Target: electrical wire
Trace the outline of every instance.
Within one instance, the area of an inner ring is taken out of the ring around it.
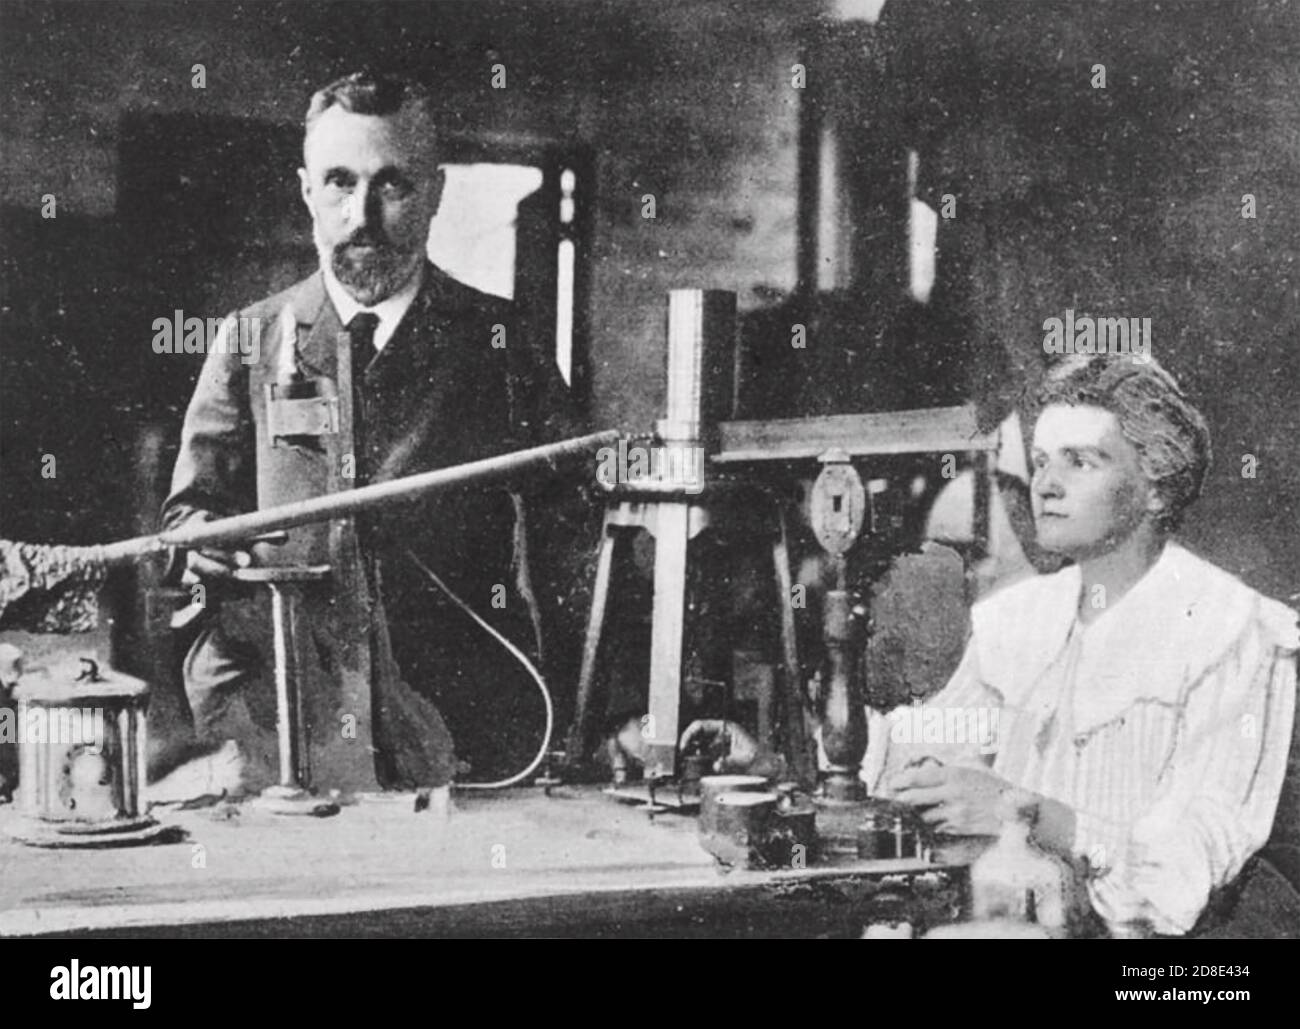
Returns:
[[[409,547],[406,552],[411,561],[454,603],[512,654],[522,665],[536,683],[542,696],[546,714],[546,723],[541,744],[536,755],[528,766],[522,771],[505,779],[487,783],[453,783],[454,789],[467,790],[483,790],[508,788],[526,779],[543,763],[549,748],[554,728],[554,711],[552,699],[541,674],[532,661],[513,643],[479,615],[449,587]]]

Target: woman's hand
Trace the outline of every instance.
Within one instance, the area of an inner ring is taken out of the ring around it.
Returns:
[[[758,743],[748,732],[734,721],[715,719],[700,719],[691,723],[681,736],[679,749],[685,753],[692,743],[706,753],[721,752],[714,764],[714,770],[718,772],[748,772],[760,753]]]
[[[1036,803],[1034,795],[987,771],[967,767],[949,766],[930,761],[905,768],[890,780],[892,799],[918,809],[921,818],[938,832],[948,835],[998,835],[1005,821],[1015,812]]]

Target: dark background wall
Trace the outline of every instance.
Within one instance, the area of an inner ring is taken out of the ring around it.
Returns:
[[[315,260],[294,171],[302,116],[312,90],[336,76],[366,65],[405,72],[431,85],[450,124],[511,145],[577,142],[592,156],[594,189],[578,200],[591,205],[589,324],[592,423],[648,428],[661,412],[666,291],[679,285],[736,289],[746,309],[791,290],[795,274],[797,96],[789,75],[816,3],[738,2],[634,4],[584,1],[575,3],[16,3],[0,5],[0,439],[0,536],[87,544],[153,530],[184,412],[201,357],[152,354],[152,322],[174,311],[215,317],[283,287],[309,271]],[[173,673],[187,640],[166,631],[167,604],[145,602],[159,569],[114,577],[114,660],[153,681],[155,727],[182,717]],[[40,217],[45,194],[57,198],[57,218]],[[506,89],[491,88],[495,65],[506,68]],[[655,220],[640,216],[647,192],[655,196]],[[192,67],[204,64],[205,88],[193,88]],[[78,653],[107,646],[78,639]]]
[[[173,440],[196,359],[151,355],[148,262],[118,218],[123,116],[177,112],[295,126],[313,86],[361,63],[379,63],[426,78],[468,125],[505,136],[581,139],[597,158],[590,305],[593,421],[646,427],[659,413],[663,387],[664,292],[677,285],[734,288],[746,310],[785,299],[796,285],[799,92],[789,67],[806,52],[810,76],[827,76],[858,146],[846,168],[863,217],[896,226],[898,154],[908,146],[920,152],[922,196],[956,195],[958,217],[940,224],[940,279],[930,306],[944,312],[943,334],[913,333],[911,347],[940,346],[991,420],[1001,415],[1042,370],[1042,320],[1065,310],[1153,318],[1155,352],[1203,403],[1216,437],[1217,464],[1185,534],[1205,554],[1277,596],[1300,592],[1297,333],[1300,323],[1295,262],[1300,234],[1300,14],[1293,3],[887,3],[878,27],[852,29],[821,18],[836,6],[827,1],[485,3],[3,4],[0,13],[0,533],[43,540],[94,541],[144,527],[157,485],[137,470]],[[899,247],[866,245],[849,298],[869,306],[899,275],[870,270],[872,261],[898,261]],[[222,255],[229,277],[229,306],[264,292],[246,265]],[[215,151],[213,173],[239,177],[256,155]],[[282,195],[250,201],[296,205],[296,183],[285,180]],[[58,219],[39,218],[44,193],[58,197]],[[850,30],[863,38],[847,51],[826,44]],[[507,66],[507,89],[490,88],[492,64]],[[645,192],[656,194],[657,220],[639,217]],[[1257,218],[1241,219],[1242,193],[1256,196]],[[192,64],[206,65],[206,89],[191,88]],[[57,457],[58,477],[41,478],[43,455]],[[1106,89],[1090,86],[1095,63],[1106,64]],[[1256,478],[1242,478],[1244,454],[1259,458]]]
[[[597,182],[591,304],[594,422],[647,426],[660,412],[665,293],[677,285],[739,289],[745,306],[793,285],[797,94],[789,79],[803,25],[818,9],[813,3],[739,2],[633,4],[597,1],[574,3],[293,3],[5,4],[3,24],[0,201],[24,231],[7,232],[6,286],[33,298],[50,296],[55,268],[32,274],[62,224],[84,220],[111,223],[119,209],[122,117],[129,112],[232,116],[297,127],[312,90],[336,75],[366,64],[408,72],[430,83],[464,125],[491,135],[582,140],[595,148]],[[48,347],[12,325],[5,340],[9,375],[16,359],[44,364]],[[151,313],[147,322],[122,328],[116,364],[128,363],[139,386],[135,357],[149,346]],[[112,253],[76,258],[89,265],[77,288],[129,276]],[[244,281],[235,265],[222,309],[257,298],[264,287]],[[215,150],[212,164],[236,177],[253,153]],[[43,193],[57,196],[59,224],[41,223],[37,212]],[[6,460],[20,476],[31,454],[6,438]],[[282,184],[281,206],[297,207],[297,184],[291,173]],[[642,219],[642,195],[656,194],[656,220]],[[191,88],[191,66],[205,64],[206,89]],[[507,68],[506,89],[491,88],[492,67]],[[88,305],[104,320],[104,288]],[[304,211],[301,242],[310,240]],[[124,254],[130,240],[111,242]]]
[[[1201,403],[1215,436],[1215,461],[1202,503],[1193,508],[1184,534],[1194,547],[1275,596],[1300,593],[1300,398],[1300,268],[1300,11],[1294,3],[887,4],[879,27],[885,80],[907,84],[889,102],[922,154],[922,190],[937,208],[940,194],[956,195],[958,218],[941,223],[940,283],[934,299],[958,308],[972,352],[975,393],[991,411],[1004,409],[1042,370],[1043,319],[1075,312],[1152,318],[1153,352]],[[1106,88],[1091,87],[1096,64],[1106,65]],[[1254,196],[1257,217],[1243,219],[1243,194]],[[1254,479],[1242,476],[1246,454],[1259,459]]]

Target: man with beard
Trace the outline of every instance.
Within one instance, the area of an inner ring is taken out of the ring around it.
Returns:
[[[517,337],[512,304],[462,285],[427,260],[425,241],[443,192],[438,129],[423,89],[394,77],[353,74],[315,93],[307,115],[300,191],[311,217],[321,268],[308,279],[239,313],[237,324],[263,325],[258,361],[248,365],[212,346],[187,413],[163,523],[169,528],[474,460],[582,431],[554,362]],[[185,680],[202,760],[153,795],[246,790],[268,777],[275,755],[268,616],[263,602],[230,579],[246,565],[330,566],[328,587],[302,587],[304,624],[296,646],[314,780],[322,787],[445,788],[455,773],[451,735],[479,778],[516,771],[538,745],[542,708],[514,663],[419,566],[434,571],[467,606],[492,620],[503,634],[538,652],[544,619],[529,584],[527,503],[505,490],[474,487],[342,522],[293,530],[285,545],[258,544],[251,553],[207,548],[187,553],[186,581],[206,587],[206,619],[185,661]],[[284,423],[275,406],[295,397],[337,412],[337,423],[322,430]]]

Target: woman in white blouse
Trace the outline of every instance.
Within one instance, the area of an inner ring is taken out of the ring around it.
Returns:
[[[875,792],[914,806],[937,831],[952,835],[994,835],[1010,810],[1031,821],[1036,845],[1076,860],[1086,871],[1090,905],[1115,935],[1187,933],[1209,903],[1268,839],[1286,766],[1295,703],[1297,635],[1295,614],[1167,538],[1201,488],[1210,456],[1209,430],[1171,377],[1150,360],[1103,355],[1070,359],[1048,376],[1033,439],[1033,502],[1039,543],[1073,560],[1063,571],[1014,584],[974,605],[972,637],[952,681],[925,706],[972,715],[996,709],[996,739],[975,748],[889,743]],[[916,762],[928,750],[940,761]]]

